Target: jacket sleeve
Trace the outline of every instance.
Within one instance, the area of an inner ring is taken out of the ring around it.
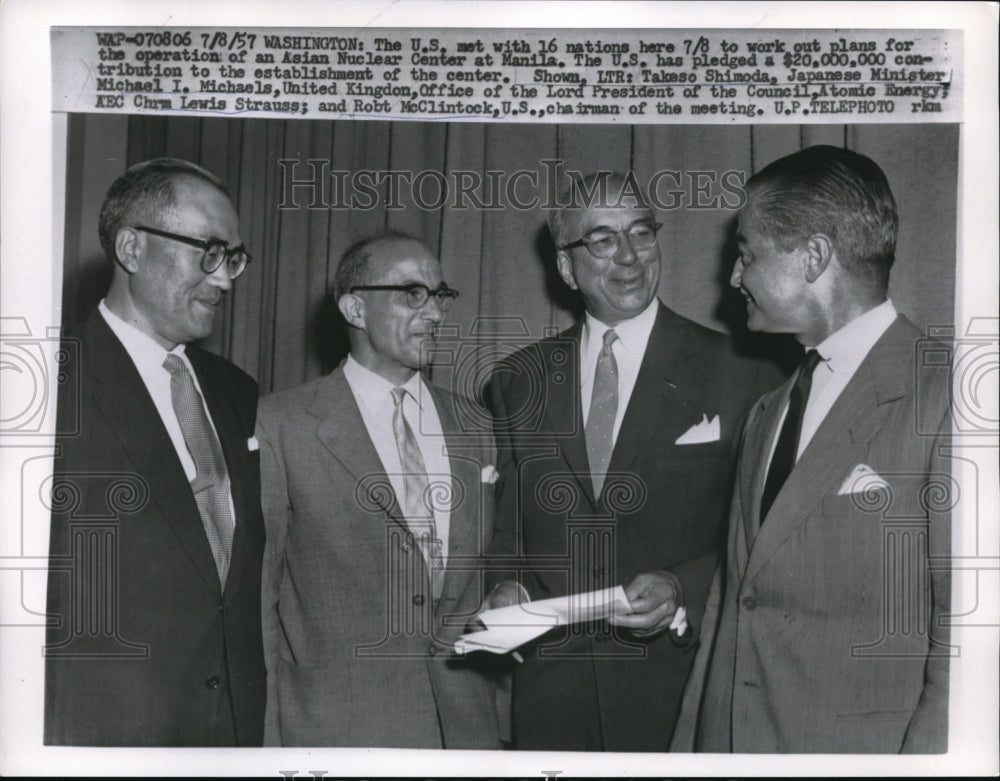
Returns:
[[[669,748],[671,752],[694,752],[698,719],[708,668],[714,645],[714,639],[721,606],[722,578],[722,565],[716,568],[706,604],[700,632],[700,645],[683,695],[680,712]]]
[[[948,748],[948,714],[950,647],[947,621],[950,613],[951,569],[950,549],[951,536],[950,509],[957,498],[949,489],[942,502],[928,501],[929,538],[928,542],[931,592],[929,633],[930,639],[925,669],[924,686],[917,706],[908,726],[901,751],[905,753],[945,753]],[[946,412],[933,444],[928,475],[924,488],[927,495],[931,495],[932,481],[936,482],[944,475],[951,475],[952,460],[944,454],[950,452],[952,417]],[[952,476],[948,483],[951,488],[957,485]]]
[[[258,416],[256,434],[260,449],[261,477],[261,498],[266,534],[262,572],[261,595],[262,625],[265,663],[267,671],[267,696],[265,716],[264,746],[281,746],[280,724],[277,691],[277,670],[282,632],[277,606],[281,583],[284,573],[284,548],[290,514],[284,458],[280,443],[273,438],[273,434],[263,416]]]
[[[487,549],[492,564],[487,573],[486,584],[487,592],[503,581],[520,582],[520,568],[518,529],[519,514],[517,465],[510,431],[504,422],[508,419],[503,389],[496,374],[485,388],[485,401],[494,421],[494,434],[497,457],[497,468],[500,476],[495,491],[495,511],[493,533]]]

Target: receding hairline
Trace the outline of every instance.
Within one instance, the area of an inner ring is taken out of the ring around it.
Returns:
[[[417,238],[408,236],[384,236],[373,239],[367,248],[369,259],[375,258],[378,253],[383,253],[395,246],[408,245],[413,245],[419,247],[432,257],[436,257],[430,249],[424,242]]]
[[[550,234],[557,246],[572,239],[567,236],[567,223],[571,220],[579,220],[585,214],[598,209],[612,211],[633,209],[646,212],[652,217],[654,213],[641,188],[631,188],[628,194],[623,197],[622,192],[631,181],[637,183],[633,172],[624,173],[617,171],[597,171],[584,176],[581,180],[569,179],[560,190],[557,200],[558,207],[548,212],[546,220]],[[579,187],[597,190],[599,181],[603,181],[604,186],[598,192],[606,192],[607,202],[582,204],[579,199],[583,197]]]

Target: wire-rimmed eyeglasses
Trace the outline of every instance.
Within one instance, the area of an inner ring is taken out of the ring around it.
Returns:
[[[459,294],[457,290],[449,288],[443,281],[436,289],[432,289],[421,283],[415,283],[396,285],[359,285],[351,286],[348,292],[352,293],[356,291],[404,291],[407,304],[411,309],[419,309],[423,307],[431,296],[434,296],[440,309],[444,311],[448,310]]]
[[[251,255],[242,246],[230,249],[225,242],[219,239],[210,239],[206,240],[194,238],[146,226],[135,226],[134,229],[186,244],[204,250],[199,264],[202,272],[208,275],[212,274],[224,264],[226,272],[230,280],[234,280],[242,274],[251,259]]]
[[[642,251],[652,248],[656,242],[656,233],[663,225],[659,223],[638,222],[623,230],[614,230],[606,228],[598,228],[591,231],[581,239],[562,245],[557,249],[566,250],[582,246],[586,246],[589,252],[595,257],[605,259],[614,256],[619,250],[621,237],[624,236],[634,251]]]

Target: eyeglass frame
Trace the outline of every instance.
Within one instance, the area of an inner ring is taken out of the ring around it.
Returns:
[[[415,310],[423,308],[433,295],[441,311],[447,311],[460,294],[458,290],[448,287],[445,282],[441,282],[437,288],[433,289],[423,283],[416,282],[407,284],[391,285],[355,285],[350,287],[347,292],[352,294],[356,291],[401,291],[407,293],[406,301],[409,308]],[[415,305],[411,302],[410,293],[422,289],[425,293],[425,297],[419,304]]]
[[[207,275],[213,274],[225,264],[230,281],[237,279],[246,269],[253,258],[243,245],[230,249],[224,240],[218,239],[199,239],[178,234],[152,227],[138,225],[133,227],[134,230],[140,230],[149,234],[176,241],[198,248],[203,251],[199,264],[201,271]],[[206,268],[206,261],[209,251],[218,246],[222,250],[218,264],[211,268]],[[244,259],[240,268],[235,274],[229,271],[229,259],[242,255]]]
[[[629,236],[632,229],[641,226],[651,227],[653,231],[653,242],[647,247],[639,248],[643,250],[650,249],[656,244],[656,233],[663,227],[662,223],[641,220],[630,224],[627,229],[617,230],[601,227],[595,228],[582,238],[577,240],[557,247],[558,250],[563,251],[584,246],[593,257],[603,259],[613,257],[620,247],[622,236],[632,246]],[[609,233],[616,237],[616,242],[614,250],[606,256],[597,255],[591,248],[589,241],[591,235],[599,232]]]

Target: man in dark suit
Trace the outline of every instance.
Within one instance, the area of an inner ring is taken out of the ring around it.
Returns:
[[[253,433],[257,394],[255,381],[227,361],[188,344],[209,335],[222,299],[249,259],[240,239],[238,218],[222,183],[211,173],[184,160],[160,159],[134,165],[113,183],[102,206],[99,229],[102,246],[114,269],[110,289],[96,311],[69,335],[80,364],[66,367],[72,386],[60,398],[60,432],[75,420],[79,427],[58,437],[53,481],[45,687],[45,743],[110,746],[254,746],[262,743],[265,680],[260,625],[260,571],[264,539],[259,496],[259,467]]]
[[[497,570],[486,608],[511,604],[527,595],[536,600],[623,584],[633,612],[606,623],[582,623],[522,650],[525,660],[514,669],[513,740],[518,749],[555,750],[666,751],[693,654],[688,652],[695,637],[720,546],[737,424],[755,395],[781,381],[776,368],[736,355],[729,338],[675,314],[656,299],[661,263],[651,208],[632,194],[624,177],[613,174],[602,189],[596,176],[559,198],[567,207],[549,213],[549,226],[557,248],[558,274],[583,297],[587,317],[563,334],[529,346],[500,364],[486,392],[494,418],[503,479],[493,553],[513,558],[509,581]],[[690,627],[684,632],[678,609],[684,607]],[[584,193],[592,191],[600,201],[584,203]]]
[[[263,582],[265,652],[268,670],[267,745],[485,749],[501,747],[494,680],[472,660],[456,656],[451,646],[482,599],[481,558],[492,531],[495,448],[489,426],[477,432],[462,421],[489,419],[461,406],[470,402],[424,382],[419,371],[443,313],[457,294],[444,283],[439,261],[421,242],[396,233],[360,241],[346,252],[336,272],[334,296],[349,328],[350,355],[332,374],[263,398],[256,432],[261,444],[263,500],[267,537]]]
[[[896,310],[887,296],[890,268],[894,260],[898,220],[894,199],[882,170],[868,157],[840,148],[817,145],[775,161],[747,181],[748,200],[738,220],[740,253],[730,280],[745,294],[751,329],[791,333],[808,349],[805,363],[788,383],[761,398],[748,415],[732,500],[727,558],[711,590],[703,637],[673,749],[715,752],[853,753],[944,752],[947,748],[949,650],[944,620],[949,607],[950,508],[957,496],[946,458],[950,431],[948,374],[928,351],[925,362],[920,331]]]

